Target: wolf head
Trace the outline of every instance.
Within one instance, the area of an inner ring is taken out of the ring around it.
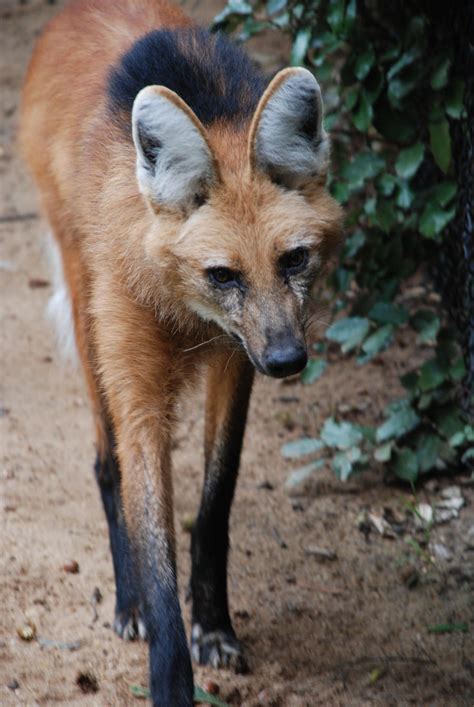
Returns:
[[[178,95],[163,86],[148,86],[136,96],[132,114],[132,127],[137,159],[136,172],[140,191],[156,217],[148,238],[148,254],[151,259],[164,263],[173,276],[173,292],[195,316],[215,324],[240,341],[257,370],[270,376],[282,377],[302,371],[307,361],[305,331],[311,290],[339,239],[341,227],[341,211],[324,187],[329,158],[329,140],[323,126],[323,108],[320,87],[311,73],[303,69],[286,69],[276,75],[261,98],[250,124],[238,127],[223,123],[206,129],[188,106]]]

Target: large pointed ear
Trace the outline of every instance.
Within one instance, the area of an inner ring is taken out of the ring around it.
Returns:
[[[324,176],[327,170],[329,157],[329,139],[323,128],[323,106],[321,92],[318,82],[308,70],[301,68],[289,68],[279,72],[269,84],[258,105],[251,126],[249,138],[249,160],[252,171],[260,170],[268,174],[274,181],[290,188],[299,188],[311,180]]]
[[[132,117],[132,132],[137,155],[136,170],[140,191],[151,203],[154,208],[166,208],[187,212],[204,201],[210,188],[218,180],[217,165],[206,137],[204,128],[192,110],[177,94],[163,86],[148,86],[138,93],[133,104]]]

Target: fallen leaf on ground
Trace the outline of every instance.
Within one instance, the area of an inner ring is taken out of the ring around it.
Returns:
[[[370,522],[373,526],[383,537],[392,538],[396,537],[395,533],[388,522],[385,519],[382,514],[375,512],[368,512],[368,518]]]
[[[458,623],[451,623],[437,624],[428,626],[428,632],[436,634],[441,634],[457,632],[468,633],[468,624],[464,622]]]
[[[202,703],[214,705],[216,707],[228,707],[227,703],[224,702],[215,695],[210,693],[195,685],[194,690],[193,702],[196,704],[202,704]],[[129,689],[133,696],[142,699],[146,699],[150,698],[150,692],[148,688],[138,685],[129,685]]]
[[[327,549],[312,545],[311,545],[304,548],[305,554],[316,557],[322,559],[330,560],[332,561],[337,559],[337,554],[333,550]]]

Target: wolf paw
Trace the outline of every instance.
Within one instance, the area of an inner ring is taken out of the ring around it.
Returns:
[[[147,640],[147,631],[143,620],[138,609],[134,608],[121,611],[116,611],[113,628],[119,637],[126,641],[143,640]]]
[[[243,653],[241,644],[232,632],[228,631],[219,630],[204,632],[200,624],[194,624],[192,631],[191,642],[191,655],[193,660],[202,665],[209,665],[214,668],[230,668],[236,673],[248,673],[248,665]]]

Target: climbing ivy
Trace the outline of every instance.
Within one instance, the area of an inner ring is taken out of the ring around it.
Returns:
[[[333,156],[328,189],[347,211],[347,237],[338,265],[330,279],[334,322],[325,335],[329,345],[339,345],[342,353],[355,357],[355,365],[363,365],[388,348],[403,329],[410,328],[433,355],[400,379],[407,394],[386,407],[384,421],[377,427],[365,427],[343,420],[327,419],[315,449],[332,457],[333,469],[342,480],[375,461],[411,483],[432,470],[472,464],[474,460],[474,427],[461,415],[456,388],[466,372],[455,337],[435,295],[426,296],[426,283],[437,262],[445,231],[457,213],[457,189],[451,144],[452,125],[463,118],[464,78],[456,67],[453,29],[433,3],[411,0],[385,3],[380,0],[252,0],[231,0],[215,19],[214,28],[232,32],[243,41],[266,30],[281,33],[289,37],[289,64],[309,67],[323,86],[326,107],[325,126],[332,136]],[[309,385],[323,375],[327,365],[322,346],[317,357],[311,358],[302,380]],[[408,284],[424,282],[425,297],[410,297]]]

